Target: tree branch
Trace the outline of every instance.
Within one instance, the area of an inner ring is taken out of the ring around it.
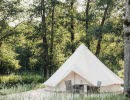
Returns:
[[[15,35],[14,31],[17,27],[23,23],[25,21],[22,21],[22,22],[16,25],[12,30],[7,32],[7,34],[6,34],[0,38],[0,41],[2,41],[9,36],[13,35],[14,33]]]

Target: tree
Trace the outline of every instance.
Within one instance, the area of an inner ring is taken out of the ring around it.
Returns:
[[[103,36],[102,29],[104,25],[107,18],[108,10],[110,6],[111,3],[109,3],[111,2],[106,0],[106,7],[105,7],[103,15],[102,20],[99,27],[98,32],[99,32],[99,36],[96,48],[96,50],[95,54],[98,55],[100,54],[101,44]],[[101,0],[101,2],[102,2],[102,1]]]
[[[9,43],[7,44],[8,43],[3,43],[0,49],[0,72],[1,76],[3,74],[9,74],[13,72],[17,72],[15,71],[18,70],[21,66],[19,64],[19,60],[16,59],[18,55],[13,49],[11,45]]]
[[[76,0],[71,0],[70,3],[70,13],[69,11],[70,15],[70,25],[69,29],[71,36],[71,45],[72,43],[71,47],[72,53],[74,52],[74,41],[75,37],[74,28],[74,1]]]
[[[20,2],[18,1],[12,1],[14,0],[10,1],[1,0],[0,3],[0,47],[2,45],[2,41],[6,38],[7,38],[13,34],[14,34],[14,28],[15,30],[18,25],[16,27],[12,28],[10,28],[10,26],[8,24],[9,20],[14,19],[15,19],[20,12],[23,12],[23,10],[20,10],[22,9],[18,7]]]
[[[55,18],[54,20],[55,12],[55,0],[51,0],[52,11],[51,14],[52,12],[51,18],[51,22],[52,20],[51,25],[51,43],[50,50],[51,58],[50,58],[52,61],[53,57],[53,50],[54,42],[53,44],[54,40],[54,26]]]
[[[125,41],[124,48],[124,56],[125,54],[124,61],[124,91],[130,98],[130,0],[127,0],[126,3],[126,7],[125,5],[126,9],[125,18],[123,27],[124,29],[124,43]]]
[[[54,32],[55,20],[55,12],[56,0],[51,0],[51,37],[50,50],[50,61],[51,65],[50,69],[49,73],[50,72],[49,74],[51,75],[54,69],[54,64],[53,60],[54,54],[54,36],[55,30]]]
[[[9,52],[16,52],[11,56],[16,60],[20,60],[17,64],[21,65],[20,72],[24,70],[35,71],[41,72],[42,76],[44,73],[44,77],[48,77],[51,72],[57,70],[62,63],[73,53],[75,49],[80,43],[84,43],[91,49],[93,53],[97,51],[98,56],[109,68],[116,73],[122,69],[123,61],[123,49],[122,47],[123,43],[121,42],[122,38],[122,25],[120,19],[120,15],[121,17],[123,11],[119,11],[122,7],[122,2],[115,0],[86,0],[86,3],[82,4],[84,5],[82,12],[78,12],[77,7],[81,4],[75,0],[66,0],[65,2],[61,2],[58,0],[33,0],[33,3],[29,4],[22,16],[22,18],[24,14],[26,17],[24,23],[21,24],[13,28],[8,25],[9,21],[16,18],[17,20],[17,14],[14,12],[20,13],[20,7],[24,8],[21,4],[19,7],[19,4],[12,1],[18,1],[16,0],[7,0],[9,2],[5,2],[6,0],[0,0],[0,15],[1,13],[0,20],[0,41],[5,44],[2,44],[1,47],[10,45],[11,50],[13,50]],[[0,53],[0,57],[4,62],[11,61],[11,57],[5,57],[9,59],[5,61],[5,58],[1,56],[6,55],[6,52],[3,53],[4,54]],[[3,48],[0,48],[2,52],[4,51]],[[5,68],[9,65],[2,66]],[[9,62],[5,64],[12,64]],[[9,48],[5,48],[8,51]],[[8,16],[6,19],[6,14]]]
[[[0,67],[1,73],[4,73],[9,74],[11,72],[15,72],[15,70],[20,68],[19,61],[17,60],[17,56],[18,56],[16,52],[13,50],[12,46],[8,43],[7,42],[9,38],[13,35],[17,33],[16,30],[16,29],[21,23],[12,28],[13,27],[10,27],[8,23],[12,20],[15,20],[21,12],[23,12],[19,6],[20,2],[19,0],[10,0],[4,1],[6,0],[1,0],[0,3]]]
[[[87,1],[86,10],[86,43],[88,48],[90,48],[90,39],[88,39],[88,34],[87,36],[89,25],[89,14],[90,4],[90,0]]]
[[[44,64],[43,65],[44,73],[44,77],[48,77],[49,76],[48,73],[49,75],[48,65],[49,59],[48,48],[47,37],[47,33],[46,20],[46,10],[45,6],[46,8],[45,1],[46,0],[41,0],[41,12],[42,22],[42,26],[41,31],[42,29],[42,34],[43,48],[43,57],[42,55],[43,59],[41,59],[45,62],[43,62]]]

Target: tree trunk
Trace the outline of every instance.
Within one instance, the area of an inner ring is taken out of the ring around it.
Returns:
[[[126,11],[124,23],[123,27],[124,29],[124,93],[128,95],[129,98],[130,96],[130,0],[127,0],[126,5]]]
[[[46,34],[46,25],[45,12],[45,0],[41,0],[41,10],[42,24],[42,33],[43,47],[43,55],[42,56],[45,64],[43,65],[44,71],[44,77],[50,76],[48,74],[47,76],[48,69],[48,67],[47,69],[49,59],[48,58],[48,46]]]
[[[70,9],[71,13],[70,28],[71,38],[72,48],[71,46],[72,50],[71,48],[73,54],[74,50],[74,37],[75,39],[74,34],[74,17],[73,13],[74,11],[73,10],[74,0],[71,0],[71,11]]]
[[[50,52],[51,56],[50,54],[51,67],[49,73],[51,74],[53,70],[53,48],[54,42],[53,44],[54,40],[54,23],[55,9],[55,0],[53,0],[51,1],[52,5],[52,9],[51,22],[52,20],[51,25],[51,39]]]
[[[100,53],[101,47],[102,37],[103,39],[102,29],[104,25],[106,18],[109,7],[109,4],[107,4],[107,6],[104,11],[104,13],[100,26],[99,33],[99,37],[96,48],[96,53],[94,54],[98,56]]]
[[[90,48],[90,39],[88,37],[87,32],[88,34],[89,21],[89,16],[88,18],[89,13],[89,9],[90,5],[88,4],[90,4],[90,0],[88,0],[86,8],[86,43],[88,48]]]
[[[51,28],[51,44],[50,49],[51,55],[51,59],[53,59],[53,48],[54,36],[54,19],[55,7],[55,0],[52,0],[52,12],[51,21],[52,19]]]

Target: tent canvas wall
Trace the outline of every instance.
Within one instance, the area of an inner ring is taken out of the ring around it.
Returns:
[[[67,80],[71,80],[72,82],[72,84],[80,84],[82,80],[83,85],[84,84],[89,84],[95,86],[97,86],[97,82],[100,81],[102,82],[101,87],[101,91],[106,92],[112,92],[121,91],[121,84],[123,84],[123,80],[120,78],[104,65],[84,44],[81,44],[77,49],[68,59],[51,77],[44,83],[45,86],[52,90],[54,89],[58,89],[60,91],[66,91],[65,85],[65,81]]]

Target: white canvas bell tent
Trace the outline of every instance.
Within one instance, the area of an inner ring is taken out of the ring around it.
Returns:
[[[58,89],[60,91],[66,91],[66,88],[65,81],[70,80],[72,81],[72,84],[80,84],[82,82],[84,84],[89,84],[95,86],[97,86],[97,82],[101,81],[101,86],[100,91],[105,92],[112,92],[121,91],[121,85],[124,83],[122,79],[120,78],[104,65],[84,44],[81,44],[77,49],[68,59],[47,81],[44,84],[47,88],[53,90]]]

